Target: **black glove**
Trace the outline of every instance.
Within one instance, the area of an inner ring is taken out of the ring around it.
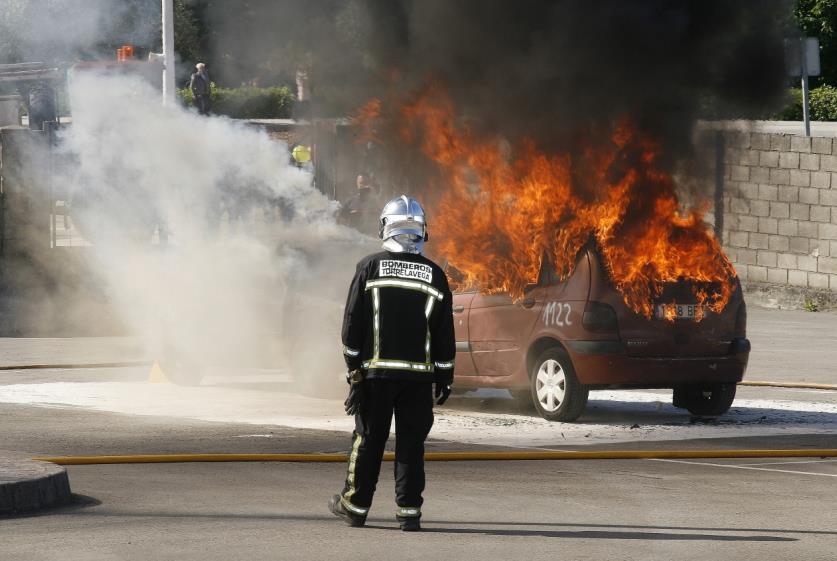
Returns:
[[[350,391],[344,403],[344,407],[346,414],[352,416],[360,413],[363,402],[363,384],[364,374],[362,370],[357,369],[347,373],[347,382],[350,386]]]
[[[360,413],[363,402],[363,384],[359,383],[351,385],[348,396],[344,402],[344,408],[347,415],[352,416]]]
[[[436,405],[443,405],[451,394],[451,385],[447,384],[435,383],[435,391]]]

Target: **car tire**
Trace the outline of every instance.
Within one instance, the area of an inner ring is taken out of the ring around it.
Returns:
[[[571,360],[564,350],[558,347],[554,347],[541,354],[535,361],[530,378],[530,398],[536,410],[541,417],[551,421],[571,422],[576,420],[583,412],[588,401],[589,390],[578,381]]]
[[[692,384],[675,387],[673,394],[673,403],[675,407],[684,408],[694,415],[699,416],[720,416],[727,412],[734,401],[737,385],[733,383],[719,383],[715,384]]]

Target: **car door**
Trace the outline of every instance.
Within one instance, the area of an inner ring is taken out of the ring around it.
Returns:
[[[471,302],[471,307],[468,322],[472,357],[476,371],[479,376],[503,376],[512,375],[525,365],[526,344],[535,323],[541,314],[546,294],[546,286],[532,285],[526,290],[524,297],[515,301],[508,294],[476,294]]]
[[[457,377],[464,376],[474,376],[476,372],[472,359],[469,332],[469,317],[471,304],[477,292],[454,293],[453,300],[453,312],[456,346],[456,359],[455,374]]]

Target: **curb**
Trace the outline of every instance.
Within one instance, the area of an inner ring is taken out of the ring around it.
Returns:
[[[71,500],[71,491],[66,469],[55,464],[38,461],[4,458],[0,456],[0,515],[10,515],[30,513],[52,507],[69,504]]]
[[[107,368],[136,367],[134,366],[147,366],[154,363],[150,361],[136,361],[120,362],[98,363],[62,364],[36,364],[14,365],[4,365],[0,366],[0,371],[29,370],[52,369],[84,369]]]

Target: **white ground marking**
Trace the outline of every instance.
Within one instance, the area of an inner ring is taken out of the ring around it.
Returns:
[[[468,397],[452,400],[452,407],[437,409],[431,438],[480,445],[557,449],[563,446],[625,442],[795,434],[834,434],[837,430],[837,403],[781,400],[738,399],[728,414],[716,420],[693,422],[689,413],[674,408],[665,394],[642,391],[592,391],[588,408],[578,423],[553,423],[531,414],[516,414],[505,391],[469,392]],[[146,415],[229,423],[241,423],[351,432],[354,420],[344,415],[342,400],[308,398],[289,393],[249,389],[239,385],[187,387],[139,382],[50,382],[0,386],[0,403],[23,404],[45,407],[74,408],[134,415]]]
[[[807,475],[831,477],[837,477],[837,474],[830,474],[811,472],[765,468],[753,467],[749,465],[742,465],[720,464],[696,461],[692,461],[668,459],[649,459],[652,461],[676,463],[696,465],[727,468],[773,472],[800,475]]]
[[[832,459],[825,459],[805,461],[795,461],[773,462],[756,463],[738,464],[736,465],[745,466],[755,466],[778,465],[800,464],[823,463],[832,463],[836,461],[835,459],[831,458]]]

